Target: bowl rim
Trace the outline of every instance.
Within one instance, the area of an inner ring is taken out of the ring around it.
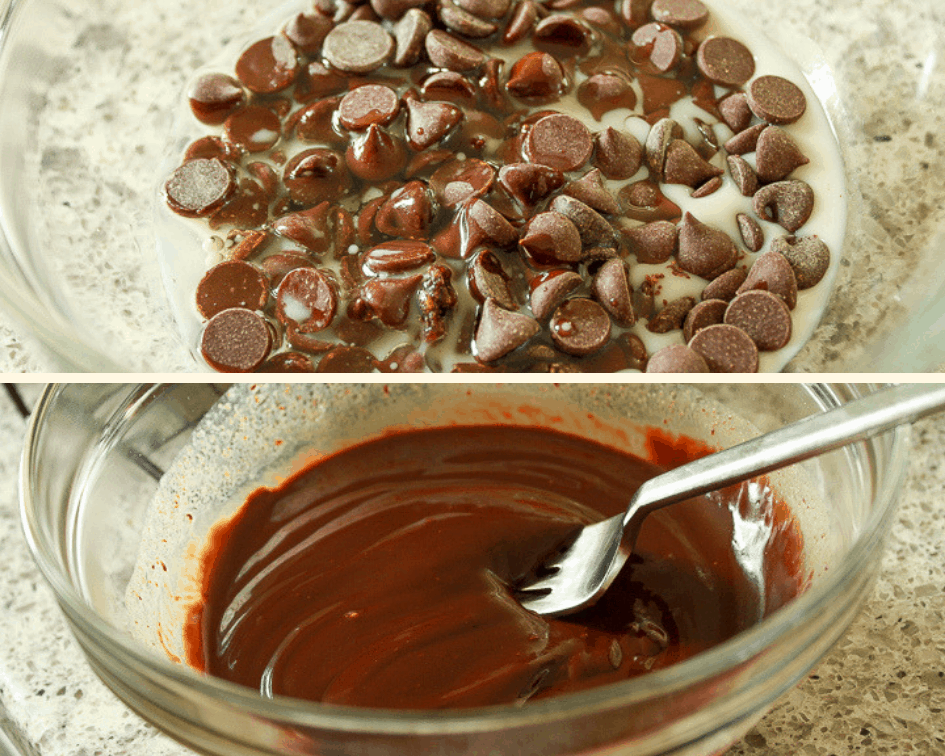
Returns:
[[[734,669],[763,652],[772,641],[807,623],[835,600],[836,591],[864,569],[875,549],[882,544],[896,510],[903,479],[907,470],[911,426],[904,425],[862,443],[869,446],[885,438],[887,475],[878,483],[875,495],[878,504],[858,533],[854,544],[842,562],[790,604],[791,612],[782,607],[751,628],[696,656],[658,671],[627,680],[533,702],[524,707],[496,706],[441,711],[384,709],[323,704],[278,695],[268,700],[252,689],[196,671],[144,647],[95,612],[63,570],[59,552],[45,537],[32,505],[31,470],[43,418],[67,384],[49,384],[31,414],[20,462],[19,483],[21,526],[36,563],[70,622],[76,623],[102,649],[113,657],[117,654],[155,674],[221,703],[268,719],[297,726],[376,735],[452,735],[517,728],[635,704],[650,698],[665,696]],[[826,397],[812,391],[811,386],[823,384],[796,383],[806,389],[817,404],[836,399],[835,392]],[[882,384],[839,384],[859,386],[870,393]]]

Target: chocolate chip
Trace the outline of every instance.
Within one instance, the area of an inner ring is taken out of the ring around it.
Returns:
[[[363,285],[359,295],[360,299],[385,326],[392,328],[399,328],[405,323],[408,317],[412,298],[422,280],[422,275],[415,275],[405,278],[394,278],[372,279],[368,281]]]
[[[264,224],[268,216],[268,198],[258,183],[250,178],[243,178],[239,183],[236,193],[225,202],[223,206],[210,216],[209,225],[212,230],[225,226],[230,226],[242,228],[251,228]]]
[[[738,251],[729,236],[722,231],[702,223],[689,213],[686,213],[678,231],[678,251],[677,255],[680,268],[686,271],[710,280],[720,275],[735,266]]]
[[[337,309],[337,296],[334,284],[326,273],[314,268],[297,268],[286,275],[276,291],[276,316],[283,325],[291,325],[304,333],[318,332],[328,327],[334,319]]]
[[[693,119],[701,138],[696,147],[697,151],[707,160],[711,160],[721,147],[712,125],[698,118]]]
[[[258,372],[269,373],[311,373],[315,371],[312,361],[308,356],[299,352],[290,351],[277,354],[270,358],[259,368]]]
[[[500,19],[504,17],[511,6],[511,0],[456,0],[456,4],[465,10],[473,14],[482,18],[495,19]]]
[[[571,16],[562,14],[553,14],[539,21],[532,34],[532,38],[536,47],[551,53],[557,57],[572,55],[585,55],[590,49],[593,38],[589,29],[579,21]]]
[[[400,99],[395,91],[389,87],[375,84],[369,84],[355,88],[342,98],[338,107],[338,120],[345,128],[355,130],[365,130],[371,123],[383,126],[390,124],[396,117],[400,110]]]
[[[345,161],[352,174],[366,180],[375,182],[386,181],[404,170],[407,162],[407,150],[401,139],[392,135],[375,124],[371,124],[363,135],[353,139],[345,154]]]
[[[466,77],[459,73],[451,71],[438,71],[423,79],[421,86],[421,95],[423,100],[430,101],[444,100],[464,106],[475,104],[477,89],[475,84]]]
[[[279,179],[274,168],[268,163],[261,161],[254,161],[246,165],[247,172],[257,181],[268,198],[273,199],[280,190]]]
[[[466,236],[471,246],[488,243],[501,248],[508,248],[516,244],[518,237],[518,232],[507,220],[490,205],[481,199],[473,199],[469,204],[465,212]]]
[[[535,318],[542,320],[548,318],[559,305],[566,300],[568,296],[580,287],[584,283],[581,275],[573,271],[567,270],[554,270],[542,274],[533,281],[530,296],[530,307]]]
[[[617,180],[628,179],[639,171],[643,158],[643,149],[638,140],[631,134],[625,131],[619,131],[611,127],[607,127],[596,136],[596,148],[594,152],[594,164],[606,178]]]
[[[519,0],[514,9],[502,37],[502,42],[506,45],[511,45],[523,39],[530,33],[538,19],[538,7],[534,0]]]
[[[784,347],[790,339],[792,331],[791,313],[782,299],[769,291],[753,290],[738,295],[727,307],[724,320],[726,324],[735,326],[746,332],[761,351],[772,351]]]
[[[800,119],[806,110],[806,99],[801,89],[791,81],[775,75],[760,76],[750,83],[747,90],[748,102],[751,109],[759,118],[771,124],[784,125],[793,123]]]
[[[646,373],[709,373],[708,363],[700,355],[685,345],[676,344],[664,347],[651,356],[647,363]]]
[[[335,131],[334,124],[334,116],[341,98],[335,97],[326,97],[302,108],[286,121],[285,128],[287,135],[294,129],[297,137],[303,141],[318,142],[324,144],[346,144],[348,135],[342,135]]]
[[[394,51],[394,41],[388,32],[378,22],[363,20],[352,20],[339,24],[326,36],[322,48],[322,52],[327,62],[335,69],[350,73],[368,73],[375,70],[388,61]]]
[[[396,21],[407,15],[412,11],[426,4],[426,0],[370,0],[371,7],[379,17],[391,21]]]
[[[202,355],[210,367],[220,372],[251,372],[257,370],[269,354],[272,342],[272,334],[269,326],[263,317],[252,311],[240,308],[231,308],[217,313],[205,326],[201,339],[200,348]]]
[[[517,304],[512,294],[510,283],[510,277],[503,267],[498,257],[489,250],[482,250],[473,260],[468,269],[468,277],[469,289],[474,298],[481,303],[490,298],[494,299],[501,307],[510,310],[516,309]]]
[[[381,273],[402,273],[433,261],[435,257],[433,250],[429,244],[423,241],[405,240],[393,240],[374,246],[362,255],[362,266],[366,274],[371,275]]]
[[[696,199],[706,197],[719,190],[723,185],[723,179],[719,176],[715,176],[698,187],[691,192],[691,197]]]
[[[217,210],[235,190],[236,184],[232,170],[219,159],[199,158],[188,160],[175,170],[164,186],[167,203],[174,212],[186,217],[199,217],[209,215]]]
[[[617,9],[621,19],[628,27],[632,29],[637,27],[649,20],[649,10],[652,0],[618,0]]]
[[[240,240],[228,253],[229,259],[243,261],[255,256],[266,246],[271,239],[271,235],[268,231],[262,230],[246,231],[241,241]]]
[[[361,21],[380,22],[381,18],[373,9],[369,3],[363,3],[358,5],[346,20],[349,21]]]
[[[677,226],[669,221],[656,221],[621,231],[629,244],[630,249],[636,256],[638,262],[646,264],[658,264],[666,262],[676,250],[677,236]]]
[[[724,143],[724,149],[731,155],[741,155],[755,151],[759,134],[766,128],[767,124],[757,124],[743,130]]]
[[[218,73],[211,73],[200,76],[191,86],[188,93],[191,110],[196,118],[203,123],[210,125],[220,125],[234,112],[245,104],[246,96],[243,88],[239,81],[227,75]]]
[[[238,78],[245,86],[253,92],[261,94],[273,94],[290,86],[296,78],[299,68],[296,52],[289,40],[280,34],[257,41],[241,54],[236,64],[235,71]]]
[[[707,79],[715,84],[732,88],[741,87],[754,75],[755,67],[754,58],[750,50],[739,41],[726,37],[710,37],[702,42],[697,50],[696,59],[698,68]]]
[[[542,164],[565,172],[578,169],[586,163],[593,150],[593,140],[586,126],[574,117],[563,114],[553,114],[541,118],[529,129],[523,144],[523,154],[529,162]]]
[[[593,27],[612,35],[620,35],[623,27],[620,21],[610,7],[592,6],[577,9],[578,16],[586,21]]]
[[[298,13],[286,24],[283,33],[302,55],[315,55],[319,53],[324,39],[333,26],[332,20],[319,14]]]
[[[282,125],[280,119],[273,111],[266,107],[255,105],[251,105],[237,111],[228,117],[224,125],[224,134],[228,142],[239,146],[252,153],[264,151],[272,148],[280,138]]]
[[[583,202],[595,210],[612,215],[617,215],[620,211],[620,206],[608,189],[604,186],[602,172],[594,167],[580,178],[571,182],[564,187],[563,192]]]
[[[695,334],[689,344],[690,348],[703,357],[711,372],[720,373],[756,373],[758,369],[758,348],[747,333],[737,327],[725,324],[707,326]]]
[[[759,135],[756,147],[756,162],[758,179],[766,183],[783,180],[798,167],[808,164],[809,160],[802,153],[791,137],[782,129],[777,126],[767,126]]]
[[[277,288],[286,275],[297,268],[304,267],[315,267],[312,259],[298,252],[275,253],[266,257],[260,264],[272,287]]]
[[[636,107],[637,96],[631,83],[625,77],[611,73],[595,73],[581,83],[577,91],[577,98],[579,103],[592,114],[595,119],[599,121],[609,111],[622,108],[632,110]]]
[[[674,29],[662,23],[653,22],[640,27],[633,32],[631,42],[647,57],[654,68],[661,73],[665,73],[675,68],[679,63],[682,57],[684,45],[681,35]]]
[[[481,197],[489,191],[495,178],[495,169],[489,164],[477,159],[470,158],[465,160],[454,160],[438,168],[430,178],[430,185],[441,204],[447,207],[453,207],[473,198]]]
[[[458,300],[457,294],[451,283],[452,270],[443,264],[435,264],[430,266],[424,274],[417,297],[421,312],[422,332],[421,336],[424,342],[432,344],[440,340],[446,335],[447,318]]]
[[[682,139],[684,135],[682,128],[679,124],[668,118],[663,118],[655,123],[650,129],[644,146],[646,161],[654,180],[663,180],[667,151],[671,143],[678,139]]]
[[[294,96],[298,102],[307,102],[316,98],[320,98],[346,91],[348,87],[346,77],[341,74],[326,67],[318,61],[312,61],[301,70],[295,89]]]
[[[629,270],[623,260],[615,257],[604,262],[594,276],[592,283],[592,293],[596,300],[603,306],[618,325],[629,327],[635,323],[636,318],[632,303],[632,288],[629,278]]]
[[[688,313],[696,304],[694,297],[681,297],[667,303],[656,315],[650,318],[646,328],[651,332],[662,334],[681,329]]]
[[[775,239],[772,244],[771,251],[782,254],[790,265],[795,274],[798,289],[802,290],[810,288],[820,282],[828,270],[830,262],[830,251],[826,244],[817,236],[801,237],[788,236]]]
[[[391,351],[387,358],[376,363],[376,369],[383,373],[418,373],[425,372],[426,366],[424,355],[411,345],[403,345]]]
[[[682,212],[680,208],[665,197],[656,183],[650,180],[642,180],[624,186],[617,195],[627,217],[634,220],[648,222],[659,220],[671,220],[675,221],[681,218]]]
[[[410,8],[394,26],[395,52],[392,65],[399,67],[409,67],[417,63],[424,48],[424,42],[427,35],[432,30],[432,20],[428,13],[418,8]]]
[[[528,100],[556,98],[566,90],[566,77],[561,64],[552,56],[546,52],[534,51],[524,55],[512,65],[506,87],[507,91],[515,97]]]
[[[718,109],[723,121],[736,135],[750,126],[753,115],[747,101],[747,96],[742,92],[735,92],[721,99],[718,104]]]
[[[268,299],[268,282],[264,275],[253,265],[238,261],[226,261],[215,266],[207,272],[197,286],[196,295],[196,306],[201,315],[206,318],[211,318],[219,312],[235,307],[256,310],[263,309]]]
[[[736,215],[736,220],[742,240],[748,249],[753,252],[759,252],[764,243],[764,233],[760,225],[755,219],[744,213],[740,213]]]
[[[702,293],[702,300],[716,299],[723,300],[727,302],[734,298],[741,286],[746,280],[748,273],[745,268],[734,268],[731,270],[727,271],[710,282],[706,286]]]
[[[394,191],[379,208],[374,220],[376,228],[386,235],[415,240],[424,240],[428,239],[433,217],[433,207],[429,191],[423,181],[415,180]]]
[[[481,39],[489,36],[499,28],[497,24],[481,18],[459,7],[450,0],[439,0],[436,5],[438,18],[447,28],[467,38]]]
[[[551,202],[550,209],[563,214],[573,222],[580,235],[581,241],[585,249],[598,247],[611,248],[616,248],[618,244],[616,233],[612,225],[601,215],[584,203],[572,197],[565,195],[559,195]]]
[[[324,148],[313,148],[299,153],[288,162],[283,171],[283,182],[293,200],[304,205],[312,205],[323,200],[333,200],[339,198],[350,187],[351,177],[345,165],[345,159],[337,152]]]
[[[683,325],[683,340],[689,342],[698,331],[708,326],[723,323],[724,317],[728,304],[727,300],[707,298],[695,305],[689,311],[685,318]]]
[[[758,188],[759,184],[758,177],[752,167],[745,159],[738,155],[729,155],[726,160],[733,180],[735,182],[743,196],[750,197],[754,195]]]
[[[362,347],[352,346],[335,346],[321,358],[316,369],[316,373],[369,373],[374,372],[376,365],[376,360],[370,351]]]
[[[650,8],[650,13],[653,19],[662,23],[673,25],[687,30],[699,28],[708,20],[709,12],[705,5],[698,0],[654,0]]]
[[[796,305],[798,288],[796,278],[792,268],[784,256],[777,252],[770,251],[759,256],[754,262],[745,280],[736,293],[741,294],[747,291],[758,289],[770,291],[783,299],[791,311]]]
[[[790,232],[795,232],[805,224],[813,211],[814,193],[810,186],[804,182],[796,180],[787,180],[770,184],[762,188],[753,196],[753,208],[760,218],[776,222]]]
[[[722,170],[704,160],[688,142],[682,139],[675,139],[669,145],[666,152],[664,168],[664,181],[671,184],[681,184],[695,188],[712,178],[722,174]]]
[[[499,171],[499,183],[516,199],[529,211],[537,204],[561,187],[564,182],[564,177],[561,171],[547,166],[528,163],[514,163],[503,166]]]
[[[410,99],[407,104],[408,112],[406,128],[408,143],[413,149],[419,151],[427,148],[444,138],[449,131],[463,120],[463,111],[454,105],[443,102],[422,102]]]
[[[468,72],[479,68],[486,60],[486,56],[479,48],[459,39],[440,29],[434,29],[426,35],[425,46],[428,57],[435,66],[459,72]]]
[[[550,329],[552,340],[561,351],[576,356],[586,356],[599,350],[609,341],[611,329],[610,317],[600,304],[588,298],[578,297],[566,301],[555,310],[550,321]]]
[[[483,305],[475,335],[474,346],[477,359],[483,362],[492,362],[508,354],[523,345],[541,330],[539,323],[533,318],[518,312],[512,312],[503,308],[493,299],[487,299]]]
[[[272,225],[273,230],[281,236],[302,245],[315,254],[321,254],[328,250],[330,245],[329,208],[328,202],[323,202],[306,210],[287,214],[274,221]]]
[[[186,148],[184,155],[184,162],[200,158],[207,159],[217,158],[225,162],[238,162],[240,157],[238,148],[226,142],[222,138],[214,136],[208,136],[197,139]]]
[[[549,211],[534,216],[529,222],[519,243],[531,258],[542,264],[557,262],[576,262],[581,259],[583,250],[580,234],[574,223],[567,217],[559,212]]]

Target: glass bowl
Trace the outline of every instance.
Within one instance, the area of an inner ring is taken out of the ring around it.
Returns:
[[[34,335],[52,369],[92,371],[201,371],[206,369],[180,337],[155,257],[152,206],[174,114],[189,77],[273,9],[261,0],[147,3],[121,0],[63,3],[53,0],[0,0],[0,290],[0,305],[23,334]],[[819,62],[805,71],[832,119],[846,165],[849,197],[848,236],[834,291],[819,328],[786,370],[813,372],[930,370],[945,362],[934,337],[941,312],[942,272],[937,264],[942,244],[945,155],[940,146],[945,73],[940,55],[945,23],[938,0],[907,0],[893,5],[882,0],[800,0],[787,6],[773,0],[726,0],[790,54],[809,60],[812,47]]]
[[[715,648],[669,668],[628,681],[515,707],[428,712],[349,708],[281,698],[264,699],[255,691],[202,675],[171,659],[170,644],[148,645],[129,622],[126,599],[156,493],[184,469],[183,487],[208,494],[192,512],[196,527],[206,529],[247,486],[257,485],[268,469],[282,470],[295,452],[272,428],[270,412],[285,414],[317,451],[328,451],[396,427],[481,422],[550,426],[624,446],[639,425],[658,424],[670,432],[711,438],[721,446],[868,393],[873,387],[844,384],[661,385],[479,384],[239,384],[221,400],[226,387],[212,384],[153,385],[75,384],[50,387],[34,411],[21,470],[22,517],[30,545],[94,671],[134,710],[188,746],[209,754],[478,754],[529,756],[562,754],[701,755],[719,753],[744,734],[780,695],[801,679],[844,632],[869,592],[901,488],[908,452],[907,428],[805,462],[801,473],[808,496],[790,502],[802,529],[812,579],[808,590],[749,630]],[[178,592],[181,566],[170,563],[158,581]],[[173,545],[176,535],[168,528],[150,534]],[[225,453],[206,455],[204,443],[218,443]],[[204,460],[192,468],[180,467],[188,460]],[[730,418],[751,417],[750,427]]]

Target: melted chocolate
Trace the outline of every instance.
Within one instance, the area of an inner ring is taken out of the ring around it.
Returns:
[[[206,556],[204,600],[195,610],[188,643],[189,663],[211,674],[277,695],[358,706],[423,709],[518,703],[623,680],[681,661],[735,636],[802,590],[800,534],[786,506],[761,481],[672,506],[648,518],[631,559],[609,592],[592,609],[559,620],[540,617],[521,609],[511,590],[577,525],[622,512],[634,490],[661,470],[658,466],[597,443],[543,429],[476,426],[396,433],[319,460],[275,489],[261,489],[252,494],[234,519],[216,529]],[[651,457],[667,468],[708,452],[702,444],[653,431],[649,439]],[[735,524],[748,520],[767,531],[767,542],[737,553],[732,545]]]

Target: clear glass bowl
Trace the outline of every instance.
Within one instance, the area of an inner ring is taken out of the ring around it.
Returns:
[[[178,335],[155,259],[151,209],[173,115],[189,77],[273,9],[261,0],[210,0],[206,2],[115,0],[64,2],[60,0],[0,0],[0,307],[41,343],[53,368],[82,370],[197,371],[204,369]],[[834,122],[847,168],[850,208],[844,259],[827,312],[813,338],[788,366],[788,370],[811,372],[930,370],[945,363],[944,347],[934,337],[943,307],[940,258],[945,217],[945,152],[941,148],[945,67],[941,55],[945,20],[939,0],[854,0],[778,2],[727,0],[789,53],[804,57],[813,43],[827,65],[806,70]]]
[[[447,712],[400,712],[321,705],[284,698],[264,699],[252,690],[201,675],[147,646],[124,629],[125,593],[143,537],[148,511],[163,471],[170,473],[203,417],[211,411],[233,418],[233,432],[225,444],[236,453],[211,457],[210,464],[234,468],[210,499],[223,501],[247,481],[243,452],[276,466],[287,448],[241,429],[253,426],[254,403],[220,399],[225,387],[205,384],[149,385],[74,384],[50,387],[35,409],[21,468],[22,517],[30,545],[92,667],[126,704],[185,744],[210,754],[403,754],[412,756],[476,753],[553,756],[557,754],[702,755],[717,753],[742,736],[780,695],[801,679],[844,632],[869,592],[899,495],[908,454],[908,432],[906,428],[803,463],[814,504],[801,523],[808,554],[817,551],[817,567],[809,590],[756,626],[708,652],[664,670],[629,681],[526,705]],[[313,447],[325,451],[393,426],[442,424],[456,411],[467,420],[489,416],[497,423],[535,423],[555,416],[573,431],[617,439],[612,429],[667,420],[670,432],[689,432],[694,410],[716,402],[765,430],[867,393],[872,386],[777,384],[672,386],[643,385],[429,384],[323,384],[296,389],[316,394],[319,417],[310,425]],[[194,509],[196,518],[217,516],[216,503],[206,513]],[[293,388],[277,386],[291,408]],[[711,421],[723,438],[729,421]],[[243,398],[258,389],[242,384]]]

